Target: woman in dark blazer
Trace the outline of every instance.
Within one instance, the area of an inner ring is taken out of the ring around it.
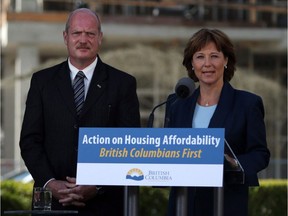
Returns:
[[[225,128],[225,138],[232,148],[244,170],[245,178],[243,184],[230,184],[224,181],[224,197],[223,216],[248,216],[248,190],[249,186],[259,186],[257,173],[267,167],[269,162],[270,154],[267,146],[264,119],[264,109],[262,99],[258,96],[249,92],[235,89],[229,83],[234,74],[236,60],[233,45],[228,37],[222,32],[216,29],[201,29],[190,38],[185,49],[183,64],[186,68],[188,72],[188,76],[196,82],[199,82],[199,86],[191,96],[185,99],[180,99],[175,101],[167,106],[166,115],[168,127],[177,128]],[[209,187],[190,187],[188,190],[188,207],[187,211],[189,216],[214,216],[214,189]],[[170,194],[168,216],[176,216],[176,198],[177,188],[172,188]],[[226,157],[231,165],[237,167],[237,162],[230,157]]]

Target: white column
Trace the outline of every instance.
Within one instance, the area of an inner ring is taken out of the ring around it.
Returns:
[[[20,170],[22,162],[21,164],[22,159],[21,158],[19,144],[19,140],[24,111],[25,109],[25,105],[27,94],[29,88],[30,82],[30,73],[32,76],[32,71],[39,63],[39,55],[37,47],[30,45],[24,45],[19,47],[16,54],[15,71],[15,90],[14,105],[15,103],[14,112],[14,121],[15,125],[14,136],[14,156],[15,154],[14,160],[15,168]]]

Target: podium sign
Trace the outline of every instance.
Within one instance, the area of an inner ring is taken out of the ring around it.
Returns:
[[[224,129],[220,128],[211,128],[206,129],[194,128],[80,128],[79,135],[77,173],[77,184],[82,185],[112,185],[135,186],[198,186],[221,187],[223,183],[224,137]]]

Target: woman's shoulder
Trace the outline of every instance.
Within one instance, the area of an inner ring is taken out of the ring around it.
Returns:
[[[262,98],[257,94],[250,91],[238,89],[234,89],[235,93],[235,97],[236,96],[238,100],[253,101],[258,101],[258,100],[262,101]]]
[[[264,112],[264,104],[262,98],[258,95],[252,92],[244,90],[235,89],[235,103],[237,107],[242,107],[242,110],[260,110],[263,114]]]
[[[249,102],[256,101],[262,101],[262,97],[257,94],[247,90],[239,89],[238,89],[234,87],[229,83],[225,83],[224,89],[225,89],[226,94],[230,95],[229,97],[233,96],[232,95],[237,99],[235,100],[246,101],[251,101]],[[231,93],[228,93],[229,92]]]

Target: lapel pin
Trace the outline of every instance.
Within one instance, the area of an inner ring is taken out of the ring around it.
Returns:
[[[96,87],[101,88],[101,85],[99,84],[96,85],[98,86]]]

